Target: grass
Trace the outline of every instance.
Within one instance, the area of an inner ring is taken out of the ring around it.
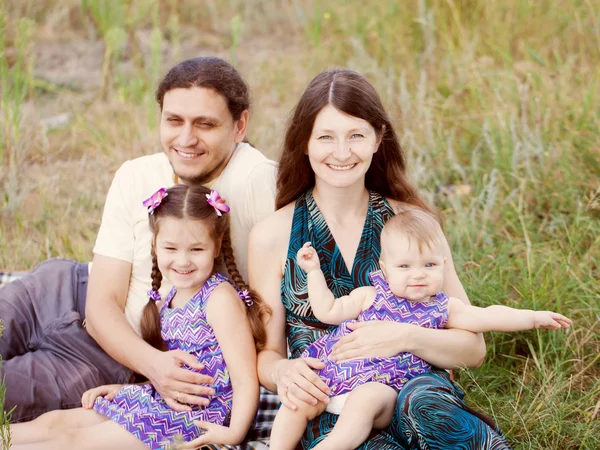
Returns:
[[[0,443],[2,449],[9,449],[11,445],[11,436],[10,423],[11,419],[12,411],[5,411],[5,402],[6,388],[4,383],[4,379],[0,379]],[[3,331],[3,325],[1,320],[0,322],[0,338]],[[2,365],[2,359],[0,356],[0,370]]]
[[[470,404],[496,419],[516,449],[600,449],[600,442],[600,176],[600,7],[588,0],[428,0],[296,1],[272,3],[258,0],[207,1],[203,8],[189,1],[113,0],[118,7],[146,13],[102,22],[101,1],[52,0],[45,2],[25,1],[0,3],[4,55],[0,63],[2,100],[15,98],[6,83],[29,83],[10,107],[12,134],[3,133],[0,187],[0,268],[28,268],[53,255],[89,261],[100,219],[104,198],[115,170],[124,160],[159,150],[152,90],[164,70],[183,58],[209,53],[233,60],[251,86],[254,100],[249,140],[268,155],[277,158],[286,124],[284,120],[311,78],[326,67],[345,66],[361,72],[374,83],[401,131],[412,179],[442,211],[458,273],[474,305],[499,303],[517,307],[558,310],[574,319],[572,331],[558,333],[535,331],[512,334],[487,334],[488,356],[482,368],[462,371],[457,379],[467,393]],[[68,121],[47,127],[48,119],[68,112]],[[86,64],[74,64],[72,54],[87,55]],[[110,38],[109,29],[122,29]]]

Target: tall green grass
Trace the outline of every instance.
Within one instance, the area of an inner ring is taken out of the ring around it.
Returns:
[[[409,175],[442,212],[457,271],[473,303],[482,306],[498,303],[521,308],[553,309],[572,317],[575,323],[569,332],[492,333],[486,336],[488,355],[482,368],[460,371],[457,379],[468,395],[469,403],[496,419],[516,449],[600,449],[600,268],[600,8],[590,1],[546,0],[418,0],[411,2],[376,0],[322,2],[302,0],[277,4],[257,0],[208,2],[202,7],[188,1],[112,0],[113,10],[99,10],[107,2],[55,0],[43,7],[28,0],[5,7],[4,24],[36,20],[30,40],[35,45],[48,41],[45,24],[60,22],[63,28],[49,40],[107,40],[110,27],[124,30],[112,45],[108,83],[100,70],[88,75],[96,80],[96,89],[53,93],[43,89],[29,89],[28,94],[44,116],[60,108],[72,111],[74,117],[65,128],[46,131],[43,157],[29,149],[20,167],[23,192],[17,213],[0,212],[0,267],[28,267],[53,255],[89,260],[105,195],[114,171],[125,159],[158,151],[156,126],[158,113],[151,94],[162,72],[180,59],[210,53],[234,60],[252,88],[254,104],[248,139],[270,156],[276,159],[289,112],[312,77],[327,67],[349,67],[363,73],[378,89],[400,132],[409,163]],[[28,78],[28,66],[43,77],[44,67],[37,65],[32,53],[18,67],[13,56],[2,63],[11,76]],[[9,28],[5,54],[18,55],[15,26]],[[98,18],[123,10],[141,14],[102,21]]]

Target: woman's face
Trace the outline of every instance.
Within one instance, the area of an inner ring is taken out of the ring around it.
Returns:
[[[312,132],[308,144],[308,155],[311,166],[315,174],[316,183],[325,183],[331,186],[340,188],[352,186],[358,184],[364,185],[365,176],[380,142],[373,127],[365,120],[345,114],[331,105],[327,105],[316,116]]]

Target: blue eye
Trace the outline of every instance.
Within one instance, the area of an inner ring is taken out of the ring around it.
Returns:
[[[397,267],[404,269],[410,267],[406,264],[402,264]]]
[[[332,137],[328,135],[323,135],[325,136],[321,136],[317,139],[322,140],[329,140],[333,139]]]
[[[351,138],[364,138],[364,135],[357,133],[356,133],[352,135]]]
[[[431,263],[426,263],[425,266],[426,267],[428,268],[436,266],[436,264],[434,263],[429,262]]]

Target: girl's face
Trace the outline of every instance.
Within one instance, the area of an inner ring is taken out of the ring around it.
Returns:
[[[382,236],[382,252],[380,264],[392,292],[397,296],[412,301],[425,301],[442,290],[444,278],[444,267],[446,258],[444,257],[440,246],[435,244],[423,245],[420,250],[418,244],[402,233],[395,232],[387,236]]]
[[[160,222],[159,229],[156,239],[155,248],[159,270],[165,278],[169,280],[177,289],[178,294],[193,296],[213,273],[215,258],[219,255],[220,243],[215,242],[211,236],[209,228],[202,222],[198,220],[184,220],[171,217],[165,217]]]
[[[364,185],[365,174],[370,166],[374,154],[377,150],[380,141],[370,123],[362,119],[344,114],[331,105],[327,105],[317,114],[308,144],[308,155],[317,183],[325,183],[334,187],[348,187],[357,184]]]

